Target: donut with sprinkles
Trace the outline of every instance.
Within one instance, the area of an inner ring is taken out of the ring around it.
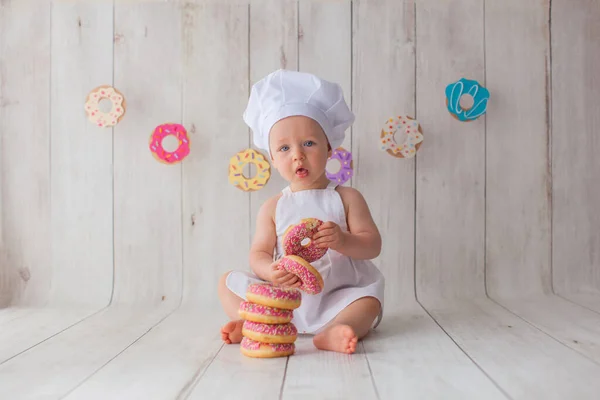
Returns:
[[[281,343],[277,344],[273,343],[264,343],[251,339],[247,337],[243,337],[240,346],[241,353],[248,357],[259,358],[268,358],[285,357],[294,354],[295,350],[295,343]]]
[[[229,168],[229,181],[231,184],[244,191],[254,191],[262,189],[266,184],[270,177],[270,165],[262,154],[252,149],[246,149],[246,150],[239,152],[230,159]],[[257,172],[255,176],[251,178],[244,177],[243,171],[244,167],[250,163],[254,164],[257,168]]]
[[[268,283],[256,283],[248,285],[246,297],[249,302],[270,307],[289,310],[293,310],[300,307],[302,295],[299,289],[278,287]]]
[[[84,106],[88,119],[93,123],[99,127],[111,127],[119,123],[125,114],[126,104],[124,97],[117,89],[108,85],[103,85],[92,90],[87,96]],[[109,100],[112,104],[110,112],[102,112],[99,107],[99,103],[103,100]]]
[[[300,257],[310,263],[314,262],[323,257],[328,250],[327,248],[321,248],[314,244],[312,240],[313,236],[318,232],[318,229],[324,222],[315,218],[306,218],[301,220],[298,224],[289,226],[283,234],[283,247],[285,255],[295,255]]]
[[[243,322],[242,333],[243,336],[263,343],[294,343],[297,338],[297,329],[293,323],[279,324],[269,324],[259,323],[248,320]]]
[[[335,173],[331,173],[328,171],[326,171],[326,175],[329,180],[340,185],[342,185],[352,178],[353,174],[353,166],[352,153],[341,147],[334,150],[331,155],[330,160],[338,160],[340,163],[340,170]]]
[[[278,267],[283,269],[290,273],[296,275],[301,282],[300,290],[312,295],[320,293],[323,289],[324,283],[322,276],[312,265],[302,258],[294,255],[288,255],[281,258]]]
[[[168,123],[157,126],[150,137],[149,144],[150,150],[155,158],[160,162],[166,164],[175,164],[181,162],[190,152],[190,144],[186,129],[182,125],[174,123]],[[162,144],[163,139],[168,136],[174,136],[178,141],[178,146],[175,151],[171,152],[165,150]]]
[[[246,301],[243,301],[240,305],[238,312],[240,319],[269,324],[284,324],[292,321],[293,317],[293,310],[271,307]]]
[[[415,156],[424,139],[420,124],[413,118],[406,116],[397,116],[387,120],[382,129],[380,136],[380,149],[397,158],[411,158]],[[400,134],[402,142],[399,144],[395,138],[395,134]]]

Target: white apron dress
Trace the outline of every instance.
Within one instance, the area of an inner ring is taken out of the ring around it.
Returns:
[[[379,299],[383,312],[384,296],[384,277],[375,265],[369,260],[355,260],[336,251],[329,249],[321,259],[311,263],[322,275],[324,282],[324,290],[315,296],[302,292],[302,305],[294,311],[294,317],[292,321],[300,333],[316,334],[341,311],[351,303],[360,298],[370,296]],[[288,186],[282,191],[282,195],[277,204],[275,220],[277,237],[276,260],[283,256],[282,237],[286,229],[291,225],[299,223],[302,218],[317,218],[323,221],[332,221],[339,225],[342,231],[348,231],[344,207],[340,195],[335,189],[337,185],[332,182],[324,189],[315,189],[292,192]],[[227,277],[226,286],[239,297],[246,299],[246,292],[248,285],[263,281],[251,272],[233,271]],[[374,323],[374,328],[378,325],[382,317],[381,312]]]

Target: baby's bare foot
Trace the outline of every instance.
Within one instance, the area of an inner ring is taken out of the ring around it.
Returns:
[[[221,328],[221,332],[222,340],[227,344],[240,343],[242,339],[242,332],[243,320],[238,320],[236,321],[231,321],[226,324]]]
[[[335,325],[318,334],[313,338],[313,342],[316,347],[322,350],[327,350],[350,354],[354,353],[356,349],[358,339],[353,329],[348,325],[338,324],[340,325]]]

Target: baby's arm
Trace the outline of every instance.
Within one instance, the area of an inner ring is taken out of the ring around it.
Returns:
[[[273,262],[273,252],[276,245],[277,237],[274,219],[275,209],[280,195],[268,199],[260,209],[257,216],[256,229],[253,242],[250,251],[249,258],[250,266],[256,275],[263,280],[272,282],[277,285],[285,287],[298,287],[300,283],[299,279],[294,275],[282,269],[277,268],[278,262]]]
[[[270,267],[273,262],[273,253],[277,238],[275,225],[273,217],[278,198],[278,195],[267,200],[261,207],[257,215],[256,228],[249,255],[250,267],[259,278],[267,281],[271,281],[270,271]]]
[[[377,227],[373,220],[367,204],[361,193],[355,189],[347,187],[339,187],[338,191],[345,207],[348,228],[348,232],[342,232],[339,226],[331,222],[327,222],[322,225],[319,233],[314,237],[317,244],[323,244],[345,255],[355,259],[371,259],[376,257],[380,254],[381,248],[381,237]],[[323,239],[316,240],[319,236]]]

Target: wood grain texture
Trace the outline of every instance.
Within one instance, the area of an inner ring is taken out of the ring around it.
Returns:
[[[98,128],[88,120],[84,108],[84,102],[89,92],[101,85],[113,85],[113,5],[106,3],[83,4],[59,2],[52,6],[52,83],[51,98],[52,106],[51,123],[52,139],[50,145],[51,154],[52,254],[52,304],[56,306],[103,306],[108,304],[111,298],[113,278],[113,172],[112,168],[113,132],[112,128]]]
[[[0,325],[5,324],[13,320],[18,319],[31,313],[40,308],[11,306],[6,308],[0,309]]]
[[[341,0],[332,2],[299,2],[298,51],[299,71],[312,73],[322,78],[339,84],[342,88],[345,99],[350,108],[352,92],[351,88],[352,80],[351,74],[352,68],[352,1]],[[349,152],[352,148],[351,128],[346,131],[346,136],[341,146]],[[351,186],[351,180],[344,184],[344,186]],[[327,169],[334,171],[332,163]]]
[[[250,64],[249,91],[252,85],[270,73],[280,68],[291,70],[298,70],[298,1],[261,0],[250,2],[249,30],[250,34],[249,43],[249,60]],[[262,190],[250,193],[251,232],[250,237],[254,235],[256,227],[256,219],[258,211],[267,199],[281,192],[288,184],[280,175],[271,162],[271,178]],[[255,148],[252,139],[252,133],[248,128],[249,134],[248,143],[250,147]],[[271,160],[269,152],[257,148],[270,162]],[[245,265],[240,267],[249,270],[247,261]]]
[[[484,184],[485,180],[484,137],[484,116],[472,122],[461,122],[452,117],[445,106],[445,87],[463,77],[476,80],[483,84],[484,72],[483,31],[483,2],[476,0],[463,0],[452,2],[440,2],[433,0],[417,1],[417,118],[424,122],[425,144],[417,155],[416,290],[419,298],[484,296]]]
[[[551,206],[551,176],[549,156],[549,98],[550,94],[549,45],[549,1],[523,2],[508,0],[501,2],[486,2],[485,12],[486,64],[486,85],[491,94],[486,121],[486,276],[488,292],[491,296],[525,296],[537,293],[551,293],[551,237],[550,228]]]
[[[113,305],[108,309],[89,318],[60,334],[50,338],[24,353],[0,365],[0,398],[36,399],[45,398],[55,399],[64,396],[113,359],[150,330],[170,313],[170,307],[166,304],[153,307],[136,308]]]
[[[512,312],[521,317],[560,342],[592,360],[600,365],[600,315],[590,310],[554,295],[540,295],[532,297],[510,298],[503,298],[501,304]]]
[[[569,300],[589,309],[597,313],[600,313],[600,293],[568,293],[567,295]]]
[[[81,307],[77,308],[69,307],[47,307],[38,308],[28,308],[28,312],[23,311],[19,316],[2,325],[0,329],[0,342],[2,345],[0,348],[0,364],[34,347],[48,339],[70,328],[86,318],[98,312],[98,308],[94,307],[87,308]]]
[[[2,240],[0,247],[0,306],[13,305],[39,306],[46,304],[50,295],[52,273],[50,239],[51,230],[50,205],[50,66],[51,1],[2,1],[0,7],[0,133],[0,171],[2,186],[2,197],[0,205]]]
[[[398,159],[381,151],[379,147],[379,134],[386,120],[395,115],[415,115],[414,95],[415,91],[414,28],[414,0],[403,1],[388,0],[380,2],[353,2],[353,89],[352,100],[356,121],[353,126],[352,149],[355,166],[355,177],[352,185],[364,195],[382,237],[382,252],[374,261],[386,278],[385,303],[392,308],[414,297],[414,221],[415,159]],[[426,150],[427,144],[423,144],[422,150]]]
[[[431,399],[435,398],[454,399],[500,399],[505,398],[502,392],[470,358],[461,350],[417,303],[413,301],[395,309],[392,313],[388,313],[379,327],[363,341],[374,382],[381,399],[412,398]]]
[[[350,355],[319,350],[314,347],[311,336],[299,338],[296,344],[296,352],[294,356],[290,357],[287,366],[285,379],[282,390],[282,399],[304,399],[314,397],[317,392],[319,398],[368,399],[377,398],[377,392],[372,380],[367,359],[362,344],[358,345],[356,353]]]
[[[0,330],[1,341],[4,345],[0,354],[0,360],[4,361],[67,329],[106,306],[110,300],[113,280],[112,183],[112,129],[96,129],[87,119],[84,109],[85,99],[89,91],[102,84],[112,84],[112,69],[113,9],[112,4],[97,3],[91,4],[55,3],[51,8],[51,84],[50,96],[52,112],[50,118],[51,139],[49,143],[51,194],[51,235],[48,239],[51,247],[51,257],[46,260],[51,276],[48,308],[21,310],[20,317],[11,320],[9,329]],[[32,252],[28,248],[24,254]]]
[[[71,392],[64,398],[69,400],[80,399],[90,400],[97,399],[171,399],[180,398],[194,382],[195,378],[203,374],[223,344],[218,333],[218,325],[224,318],[215,313],[203,314],[196,308],[181,308],[160,323],[96,373]]]
[[[550,399],[561,399],[567,397],[591,399],[595,397],[600,387],[600,382],[592,378],[600,373],[600,365],[565,346],[560,342],[489,300],[441,300],[426,302],[425,306],[434,318],[464,352],[513,399],[539,398]]]
[[[188,5],[184,11],[184,122],[189,131],[193,151],[184,163],[183,221],[184,227],[185,295],[186,300],[217,303],[217,283],[220,276],[228,270],[239,269],[247,265],[249,247],[247,239],[249,235],[249,195],[229,184],[228,175],[229,158],[248,147],[247,130],[241,116],[247,100],[248,68],[248,7],[241,5],[232,6],[224,5],[196,6]]]
[[[201,400],[209,398],[249,398],[271,400],[278,399],[286,368],[287,358],[260,359],[247,357],[240,352],[239,345],[226,345],[221,350],[186,397],[190,400]],[[234,376],[236,381],[231,381]]]
[[[575,1],[553,0],[552,5],[552,164],[553,186],[553,283],[556,292],[567,297],[571,294],[600,296],[600,215],[595,209],[600,202],[600,187],[597,182],[600,175],[600,142],[597,138],[600,130],[600,115],[597,111],[597,100],[600,95],[600,78],[597,71],[600,59],[600,9],[595,0],[579,0]]]
[[[156,126],[168,122],[181,123],[182,98],[181,45],[181,9],[175,5],[167,3],[140,3],[116,2],[115,8],[114,86],[123,93],[128,105],[127,116],[114,128],[114,217],[115,255],[114,302],[130,304],[158,304],[164,301],[177,303],[180,299],[182,275],[181,164],[165,165],[155,160],[149,149],[149,139]]]

